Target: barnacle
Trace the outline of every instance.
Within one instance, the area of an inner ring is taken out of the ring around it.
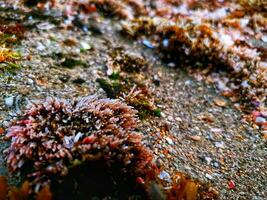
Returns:
[[[71,101],[51,98],[38,103],[33,103],[22,118],[18,121],[14,121],[7,131],[7,137],[12,139],[11,145],[7,150],[7,163],[10,171],[13,173],[19,172],[27,176],[32,185],[36,187],[43,186],[50,183],[54,180],[58,182],[68,175],[69,171],[85,162],[89,167],[93,163],[97,163],[110,169],[117,168],[120,174],[124,174],[128,177],[142,177],[145,181],[152,178],[154,173],[153,157],[151,153],[142,143],[142,134],[136,132],[137,122],[136,111],[118,100],[100,99],[94,96],[89,96],[77,100]],[[90,171],[91,167],[85,168]]]

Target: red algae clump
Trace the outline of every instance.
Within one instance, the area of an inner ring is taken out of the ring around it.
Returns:
[[[52,179],[58,182],[68,175],[70,169],[76,166],[80,166],[84,163],[92,163],[101,162],[108,168],[119,167],[119,173],[129,176],[147,181],[155,176],[153,170],[154,166],[152,162],[153,157],[151,152],[146,148],[142,142],[142,134],[135,131],[137,124],[136,111],[125,104],[117,100],[105,99],[99,99],[94,96],[89,96],[72,101],[50,98],[40,102],[32,104],[21,119],[13,122],[7,131],[7,135],[12,141],[10,147],[6,150],[7,154],[7,165],[12,173],[20,173],[26,176],[35,190],[38,191],[40,186],[51,185]]]

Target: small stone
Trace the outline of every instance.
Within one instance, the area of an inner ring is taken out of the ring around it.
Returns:
[[[210,164],[212,160],[213,159],[209,157],[205,157],[205,159],[208,165],[210,165]]]
[[[168,116],[167,118],[169,121],[173,121],[173,117],[172,116]]]
[[[176,117],[175,120],[179,122],[182,122],[182,119],[180,117]]]
[[[201,141],[202,138],[200,136],[196,135],[192,136],[190,136],[191,139],[195,141]]]
[[[266,141],[267,140],[267,131],[263,133],[263,137]]]
[[[162,43],[165,48],[169,46],[169,40],[168,39],[164,39]]]
[[[185,80],[185,85],[191,85],[192,81],[191,80],[187,80],[186,82]]]
[[[222,133],[223,130],[220,128],[210,128],[210,131],[216,133]]]
[[[46,49],[46,47],[42,44],[43,43],[37,42],[37,48],[36,46],[37,50],[42,51]]]
[[[209,114],[205,114],[198,116],[198,119],[200,119],[207,122],[211,123],[214,122],[214,116],[208,113]]]
[[[174,68],[176,66],[175,63],[171,62],[166,65],[169,67]]]
[[[172,139],[168,137],[165,138],[168,143],[168,144],[173,145],[174,144]]]
[[[230,180],[228,184],[228,188],[231,189],[235,189],[235,185],[236,186],[233,180]]]
[[[225,148],[225,143],[223,142],[215,142],[215,147],[220,148]]]
[[[79,44],[81,44],[82,49],[87,50],[91,49],[91,46],[87,43],[83,41]]]
[[[143,45],[144,45],[149,48],[153,49],[154,47],[150,41],[145,39],[145,40],[142,41]]]
[[[213,180],[213,177],[209,174],[206,173],[205,176],[207,178],[210,180]]]
[[[267,43],[267,35],[263,35],[261,38],[263,42]]]
[[[55,25],[51,24],[47,22],[43,22],[45,23],[41,23],[37,25],[38,29],[43,30],[49,30],[55,28]]]
[[[171,182],[171,177],[168,172],[164,171],[161,171],[159,175],[158,176],[159,178],[168,182]]]
[[[161,111],[161,116],[164,118],[167,116],[162,112]]]
[[[249,87],[248,81],[246,80],[242,82],[241,85],[242,87],[247,88]]]
[[[215,105],[219,106],[220,107],[225,107],[227,104],[228,103],[224,100],[219,98],[215,98],[214,101]]]
[[[34,82],[34,80],[30,79],[28,79],[28,82],[31,86]]]
[[[219,163],[215,161],[214,163],[213,161],[213,166],[217,168],[221,167],[220,166],[220,164]]]
[[[4,132],[4,129],[0,127],[0,134],[1,136]]]
[[[12,96],[8,97],[4,99],[5,103],[6,106],[11,107],[13,106],[15,98],[13,97],[15,96]]]
[[[265,123],[266,121],[266,119],[262,117],[256,117],[256,121],[255,119],[256,124],[260,125],[261,124]]]

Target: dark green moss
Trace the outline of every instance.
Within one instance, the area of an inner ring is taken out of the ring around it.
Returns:
[[[89,49],[81,48],[80,49],[80,53],[86,53],[88,50]]]
[[[116,73],[114,72],[108,77],[113,80],[118,80],[120,77],[119,73]]]
[[[72,58],[66,58],[61,64],[62,67],[69,68],[71,69],[77,66],[84,66],[87,64],[83,62],[84,61],[74,59]]]
[[[149,116],[154,116],[161,117],[161,113],[160,109],[156,108],[158,109],[152,110],[147,107],[142,107],[144,108],[140,107],[143,109],[138,108],[140,109],[137,108],[138,112],[138,115],[141,120],[147,119]]]
[[[117,81],[111,81],[107,79],[102,78],[98,78],[96,81],[98,82],[100,86],[106,93],[109,98],[115,98],[119,96],[122,88],[121,84]]]
[[[151,117],[151,112],[148,110],[139,110],[138,112],[138,116],[140,119],[141,120],[147,119],[150,115]]]
[[[64,58],[64,54],[60,52],[53,52],[51,56],[52,56],[53,59],[59,59],[59,60]]]
[[[80,78],[77,78],[72,81],[74,84],[82,84],[86,82],[84,79]]]
[[[154,115],[158,117],[161,117],[161,110],[159,108],[155,108],[157,109],[153,110]]]

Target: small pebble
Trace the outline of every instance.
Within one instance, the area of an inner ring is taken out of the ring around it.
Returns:
[[[213,166],[217,168],[221,167],[220,166],[220,164],[219,163],[215,161],[214,163],[213,161]]]
[[[219,106],[220,107],[225,107],[227,104],[228,103],[224,100],[219,98],[215,98],[214,101],[215,105]]]
[[[163,41],[163,45],[165,48],[169,46],[169,40],[168,39],[164,39]]]
[[[179,122],[182,122],[182,119],[180,117],[176,117],[175,120]]]
[[[210,128],[210,131],[216,133],[222,133],[223,130],[220,128]]]
[[[55,25],[51,24],[47,22],[43,22],[45,23],[41,23],[37,25],[37,28],[41,30],[49,30],[55,28]]]
[[[142,41],[143,45],[144,45],[149,48],[151,49],[155,48],[154,47],[150,41],[145,39],[145,40]]]
[[[225,143],[223,142],[215,142],[215,147],[220,148],[225,148]]]
[[[201,136],[195,135],[194,136],[190,136],[191,139],[195,141],[199,141],[203,138],[199,137]]]
[[[169,67],[174,68],[176,66],[175,63],[171,62],[166,65]]]
[[[168,144],[173,145],[174,144],[171,138],[167,137],[166,138],[166,142],[167,140]]]
[[[79,44],[81,44],[82,49],[87,50],[91,49],[91,47],[87,42],[83,42],[83,41]]]
[[[262,117],[257,117],[255,121],[257,124],[261,124],[266,122],[266,119]]]
[[[207,178],[210,180],[213,180],[213,177],[209,174],[206,173],[205,176]]]
[[[42,44],[43,43],[37,42],[37,48],[36,46],[37,50],[42,51],[46,49],[46,47]]]
[[[249,87],[248,81],[246,80],[242,82],[241,85],[242,87],[247,88]]]
[[[164,171],[161,171],[159,175],[158,176],[159,178],[168,182],[171,182],[171,177],[168,172]]]
[[[34,80],[30,79],[28,79],[28,82],[31,86],[34,82]]]
[[[187,80],[186,82],[185,80],[185,85],[191,85],[192,81],[191,80]]]
[[[234,189],[235,188],[235,184],[233,180],[230,180],[228,184],[228,188],[230,189]]]
[[[15,98],[13,97],[15,96],[12,96],[8,97],[4,99],[5,103],[6,106],[11,107],[13,106]]]
[[[205,159],[208,165],[210,165],[210,164],[212,160],[213,159],[209,157],[205,157]]]

